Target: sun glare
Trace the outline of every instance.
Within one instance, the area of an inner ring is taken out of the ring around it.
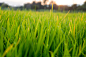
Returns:
[[[78,4],[83,4],[85,0],[48,0],[47,3],[48,4],[52,1],[53,1],[58,5],[71,5],[75,3]],[[42,1],[43,3],[43,0],[0,0],[0,2],[4,2],[10,5],[24,5],[24,3],[29,3],[27,2],[32,3],[34,1],[39,2],[37,1]]]
[[[69,5],[73,3],[73,1],[71,0],[53,0],[57,2],[55,3],[58,5]]]
[[[66,5],[77,4],[83,4],[85,0],[52,0],[55,1],[57,5]]]

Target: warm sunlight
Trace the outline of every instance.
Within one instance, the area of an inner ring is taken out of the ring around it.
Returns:
[[[86,0],[52,0],[57,2],[55,3],[58,5],[66,5],[77,4],[84,4],[82,3]]]
[[[31,3],[34,1],[38,1],[36,2],[40,1],[44,1],[42,0],[0,0],[0,2],[4,2],[10,5],[14,6],[21,5],[25,5],[23,4],[28,2]],[[72,5],[73,3],[82,4],[83,4],[85,0],[48,0],[47,4],[51,3],[49,2],[51,1],[55,1],[57,5]]]
[[[71,0],[55,0],[58,5],[69,5],[73,3],[73,1]]]

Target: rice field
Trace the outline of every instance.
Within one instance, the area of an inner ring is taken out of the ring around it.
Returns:
[[[85,11],[84,13],[77,12],[79,13],[71,13],[68,11],[67,13],[63,12],[65,13],[59,12],[55,12],[49,11],[51,12],[46,11],[44,12],[30,11],[32,10],[28,11],[24,10],[23,11],[17,10],[18,11],[10,10],[1,10],[0,8],[0,57],[86,57],[86,15]]]

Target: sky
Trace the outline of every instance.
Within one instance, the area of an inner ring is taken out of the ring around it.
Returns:
[[[0,0],[0,3],[3,2],[11,6],[22,6],[26,3],[32,3],[33,1],[37,1],[38,2],[43,0]],[[86,1],[84,0],[52,0],[55,1],[57,5],[72,5],[74,3],[78,4],[82,4]],[[49,0],[47,4],[49,4],[51,0]]]

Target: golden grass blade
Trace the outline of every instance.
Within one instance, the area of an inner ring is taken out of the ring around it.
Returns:
[[[74,28],[73,35],[75,39],[75,22],[74,24]]]
[[[58,23],[58,15],[57,17],[57,25]]]
[[[84,12],[81,19],[82,22],[83,18]]]
[[[11,44],[5,51],[2,56],[3,57],[10,51],[8,50],[11,50],[13,46],[13,44]]]
[[[0,18],[1,20],[1,16],[0,14]]]
[[[68,14],[70,11],[69,9],[68,13],[63,17],[65,18]]]
[[[53,2],[52,4],[52,12],[53,10]]]

